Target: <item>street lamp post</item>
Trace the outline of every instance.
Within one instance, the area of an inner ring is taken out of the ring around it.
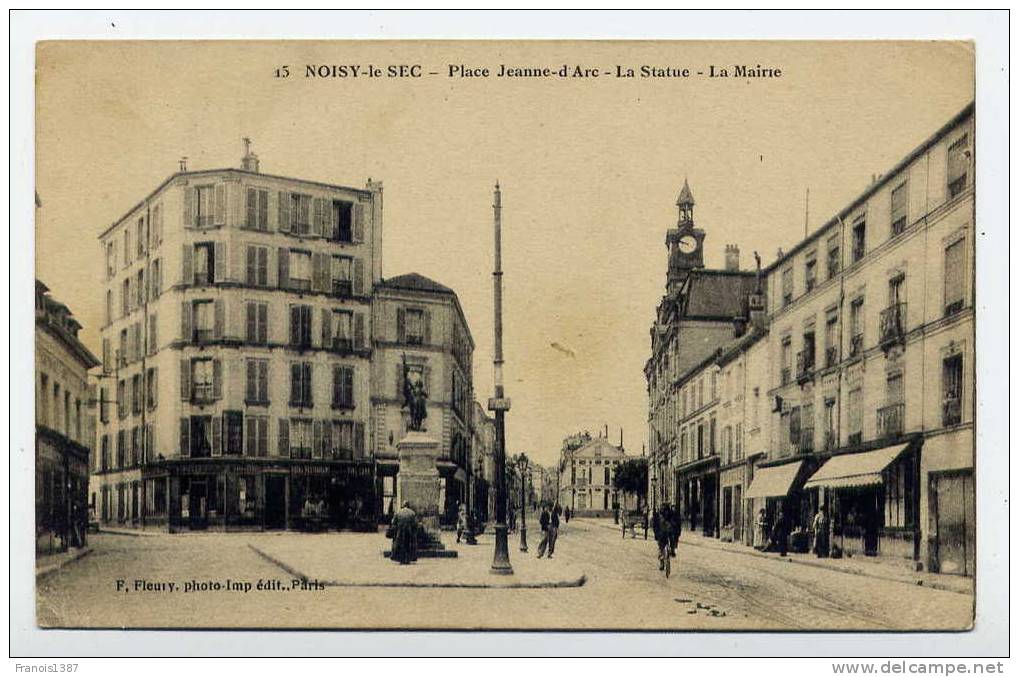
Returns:
[[[520,552],[528,552],[526,532],[526,485],[529,460],[526,455],[521,454],[518,460],[518,467],[520,471],[521,485],[521,516],[520,539]]]
[[[496,499],[495,548],[490,573],[498,575],[513,575],[513,570],[509,557],[508,547],[506,465],[505,432],[505,414],[510,408],[510,400],[505,395],[503,384],[502,321],[501,221],[501,192],[497,181],[495,188],[493,205],[494,213],[494,260],[493,283],[494,305],[494,352],[493,356],[494,378],[494,397],[489,400],[487,408],[495,413],[495,437],[494,460]]]

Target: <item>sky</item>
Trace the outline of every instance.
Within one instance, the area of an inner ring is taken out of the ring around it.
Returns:
[[[416,271],[456,289],[475,340],[475,392],[482,405],[492,393],[492,189],[498,179],[503,200],[504,338],[506,393],[514,403],[507,417],[507,450],[553,465],[564,436],[583,429],[623,438],[627,453],[639,454],[646,437],[647,401],[642,368],[650,353],[649,330],[666,281],[665,232],[676,223],[676,197],[685,178],[695,195],[695,223],[705,231],[706,266],[721,267],[726,243],[740,246],[742,267],[752,269],[755,249],[769,265],[779,247],[789,248],[827,220],[973,99],[973,49],[969,42],[589,42],[169,42],[41,43],[36,56],[36,185],[43,206],[36,213],[36,274],[80,319],[83,341],[98,354],[103,293],[98,235],[177,169],[181,155],[192,170],[239,165],[245,136],[252,138],[263,172],[360,187],[370,178],[384,181],[383,276]],[[421,78],[305,78],[308,65],[422,65]],[[499,66],[593,68],[608,72],[596,78],[497,78]],[[780,78],[709,78],[695,74],[738,64],[782,69]],[[692,70],[688,78],[615,78],[615,69],[646,65]],[[448,67],[489,68],[491,77],[447,78]],[[290,78],[273,76],[285,64]]]

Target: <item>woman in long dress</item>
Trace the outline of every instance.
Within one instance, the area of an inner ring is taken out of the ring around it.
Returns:
[[[391,558],[401,564],[407,564],[417,560],[417,524],[416,515],[405,501],[401,507],[394,515],[391,530],[392,535]]]

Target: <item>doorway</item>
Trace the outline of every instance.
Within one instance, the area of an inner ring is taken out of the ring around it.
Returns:
[[[265,475],[265,529],[286,529],[286,477],[282,475]]]
[[[929,482],[930,521],[929,568],[932,572],[973,576],[975,571],[975,497],[972,470],[960,472],[931,474]]]
[[[207,528],[208,524],[207,514],[208,502],[208,498],[207,483],[203,480],[191,480],[188,496],[189,528],[193,530],[202,530]]]

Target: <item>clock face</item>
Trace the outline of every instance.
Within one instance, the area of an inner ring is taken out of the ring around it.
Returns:
[[[690,235],[681,237],[678,244],[680,251],[686,254],[693,253],[697,248],[697,239]]]

